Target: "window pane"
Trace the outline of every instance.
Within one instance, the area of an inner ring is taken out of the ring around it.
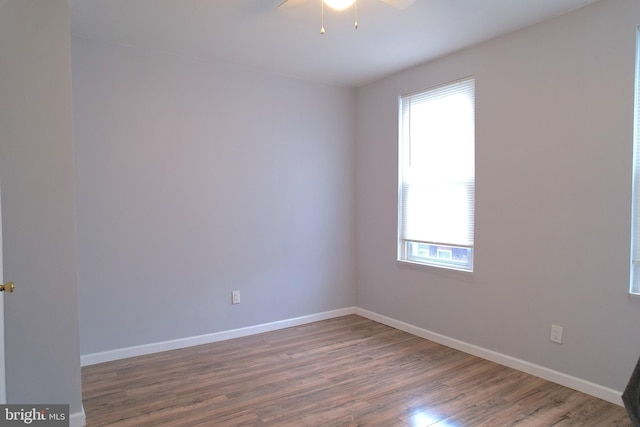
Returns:
[[[632,244],[631,250],[630,293],[636,294],[640,294],[640,193],[640,31],[637,34],[636,69],[635,95],[634,128],[635,126],[634,139],[633,181],[632,220],[631,238]]]
[[[407,242],[408,250],[408,260],[433,265],[447,266],[464,270],[471,270],[472,266],[472,248],[455,247],[443,245],[438,245],[415,242]]]

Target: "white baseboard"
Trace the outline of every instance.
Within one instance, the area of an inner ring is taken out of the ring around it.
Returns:
[[[622,392],[605,387],[579,378],[516,358],[458,340],[400,321],[363,309],[356,308],[354,313],[361,316],[406,332],[466,353],[515,369],[563,386],[576,390],[623,407],[621,397]]]
[[[236,329],[191,337],[130,347],[102,352],[89,354],[81,356],[81,366],[87,366],[100,363],[160,352],[216,342],[236,338],[292,327],[314,322],[356,313],[354,307],[349,307],[305,316]]]
[[[86,425],[86,416],[84,411],[84,407],[81,407],[81,411],[79,412],[71,413],[69,417],[69,427],[85,427]]]
[[[452,338],[394,319],[373,312],[355,307],[341,309],[305,316],[253,326],[192,337],[137,346],[97,353],[89,354],[81,356],[81,366],[87,366],[110,361],[215,342],[257,334],[347,315],[355,314],[446,346],[541,378],[555,383],[590,395],[623,407],[621,396],[622,392],[615,390],[557,371],[510,356]],[[71,424],[72,427],[85,425],[83,424]],[[84,413],[77,418],[84,420]]]

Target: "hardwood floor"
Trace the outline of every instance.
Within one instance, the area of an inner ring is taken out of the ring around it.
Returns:
[[[95,365],[82,368],[83,398],[88,427],[109,426],[419,426],[448,427],[481,426],[631,426],[624,408],[491,362],[443,346],[355,315],[334,319],[232,340]]]

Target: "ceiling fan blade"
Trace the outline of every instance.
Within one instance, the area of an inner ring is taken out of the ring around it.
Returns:
[[[411,6],[415,1],[416,0],[380,0],[398,9],[405,9]]]
[[[278,4],[278,7],[286,7],[297,6],[302,4],[307,0],[277,0]]]

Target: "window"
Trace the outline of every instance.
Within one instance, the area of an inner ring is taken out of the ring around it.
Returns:
[[[633,176],[632,229],[631,266],[631,274],[630,293],[640,295],[640,32],[638,32],[637,39],[637,43],[635,81],[635,98],[634,121],[634,141],[633,170]]]
[[[474,78],[470,77],[424,91],[400,97],[399,162],[399,181],[398,260],[467,271],[473,271],[475,172],[475,127]]]

